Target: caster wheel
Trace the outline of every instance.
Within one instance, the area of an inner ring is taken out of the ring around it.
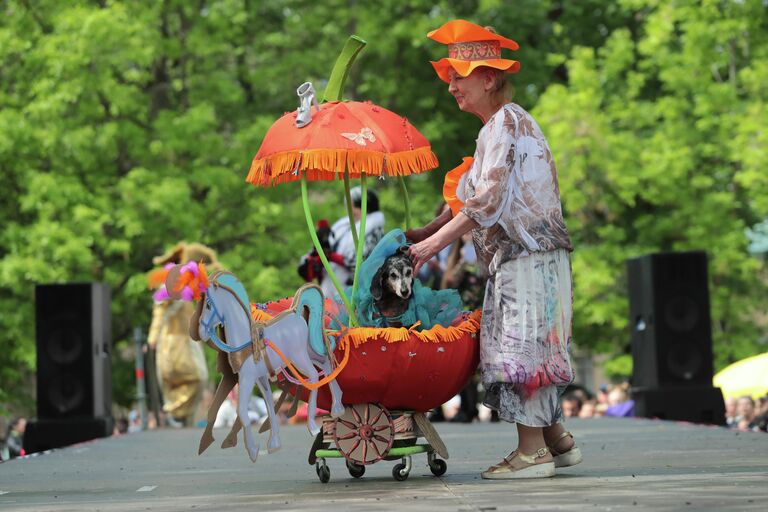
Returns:
[[[408,478],[409,474],[404,472],[405,464],[399,463],[394,466],[392,471],[392,475],[395,480],[399,481],[403,481]]]
[[[360,478],[364,475],[365,471],[365,465],[360,465],[347,461],[346,465],[350,475],[355,478]]]
[[[444,460],[440,459],[434,459],[429,466],[431,472],[436,476],[441,476],[446,473],[447,468],[447,464]]]
[[[323,465],[317,464],[316,467],[316,471],[319,479],[321,483],[328,483],[330,480],[330,469],[327,465]]]

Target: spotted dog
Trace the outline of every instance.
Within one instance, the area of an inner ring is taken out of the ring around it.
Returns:
[[[371,293],[374,299],[374,303],[379,314],[386,319],[388,327],[402,327],[399,317],[407,311],[412,292],[413,282],[413,264],[408,256],[406,247],[400,247],[397,252],[387,258],[374,276],[371,286]]]

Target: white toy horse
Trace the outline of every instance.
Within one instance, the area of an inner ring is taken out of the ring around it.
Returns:
[[[324,305],[322,291],[317,285],[309,284],[300,288],[295,295],[292,306],[265,324],[254,323],[250,313],[248,296],[242,283],[231,273],[218,271],[206,279],[204,267],[193,268],[188,264],[178,270],[169,272],[166,286],[171,294],[177,298],[185,293],[177,293],[184,284],[179,282],[183,272],[202,273],[203,277],[191,285],[200,288],[201,305],[193,318],[190,333],[193,338],[207,342],[221,352],[219,362],[225,354],[234,373],[239,373],[239,390],[237,409],[239,422],[244,426],[244,438],[247,451],[252,461],[257,461],[259,445],[252,435],[248,414],[248,404],[254,385],[258,386],[267,406],[271,430],[267,452],[272,453],[280,448],[279,422],[276,417],[269,380],[289,362],[312,383],[320,381],[315,363],[329,376],[332,370],[331,351],[323,327]],[[213,441],[212,426],[218,409],[215,405],[218,397],[220,403],[238,378],[225,372],[208,416],[208,424],[200,444],[200,453]],[[343,415],[342,392],[334,378],[329,383],[332,399],[331,416],[336,417]],[[320,428],[315,421],[317,388],[310,390],[308,405],[308,427],[313,436],[320,432]],[[222,447],[234,446],[239,425],[237,421]],[[219,325],[223,328],[223,339],[218,336],[216,330]]]

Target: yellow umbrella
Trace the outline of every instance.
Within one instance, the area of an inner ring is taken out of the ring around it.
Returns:
[[[713,379],[714,386],[721,388],[725,398],[738,398],[742,396],[750,396],[755,399],[768,395],[768,352],[765,353],[740,360],[728,366],[716,374]]]

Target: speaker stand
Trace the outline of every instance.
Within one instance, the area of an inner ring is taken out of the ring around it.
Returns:
[[[720,388],[708,386],[699,386],[677,387],[668,386],[656,388],[639,387],[631,389],[631,395],[635,403],[635,416],[660,419],[719,425],[726,425],[724,400]]]
[[[35,420],[28,423],[24,434],[23,442],[25,451],[29,454],[67,446],[99,438],[111,436],[114,428],[113,417],[105,417],[50,419]]]

